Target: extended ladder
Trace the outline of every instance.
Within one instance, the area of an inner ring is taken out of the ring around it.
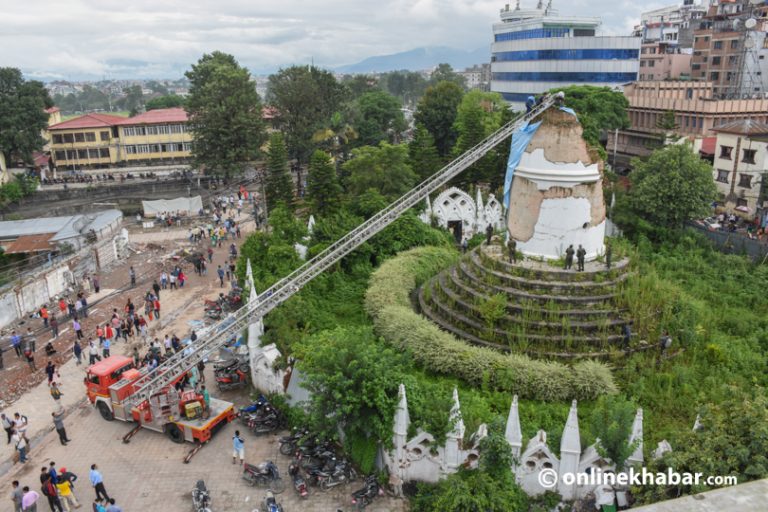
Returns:
[[[198,341],[190,349],[174,354],[153,372],[135,383],[135,392],[125,400],[127,406],[134,407],[168,385],[175,383],[186,372],[202,360],[212,355],[251,323],[261,318],[300,290],[304,285],[386,227],[406,211],[417,204],[480,159],[501,142],[551,106],[557,99],[553,96],[548,96],[525,115],[505,125],[476,146],[469,150],[363,223],[287,276],[262,293],[259,297],[225,319],[201,332]]]

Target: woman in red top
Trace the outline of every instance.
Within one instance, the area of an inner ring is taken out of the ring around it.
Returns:
[[[64,299],[62,297],[59,301],[58,305],[61,313],[64,314],[66,314],[67,310],[67,305]]]
[[[96,334],[99,339],[100,344],[102,344],[105,338],[104,335],[104,330],[101,326],[97,326],[96,330]]]
[[[186,277],[182,270],[180,271],[177,278],[179,283],[179,287],[182,288],[183,288]]]
[[[153,303],[153,307],[156,319],[160,319],[160,303],[159,299],[156,298]]]

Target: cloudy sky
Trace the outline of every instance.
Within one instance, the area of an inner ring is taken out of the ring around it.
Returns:
[[[505,3],[515,4],[513,0],[110,0],[0,0],[0,66],[18,66],[28,77],[73,79],[134,77],[177,78],[205,52],[219,50],[231,53],[255,73],[270,72],[280,67],[311,62],[327,67],[354,63],[370,56],[389,54],[424,46],[445,46],[473,50],[491,44],[491,27]],[[639,19],[640,12],[676,2],[653,0],[553,0],[560,13],[603,17],[603,31],[609,34],[627,34]],[[537,0],[523,0],[522,7],[533,6]]]

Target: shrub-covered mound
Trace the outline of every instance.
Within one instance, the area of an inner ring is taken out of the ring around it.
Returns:
[[[486,385],[492,388],[515,393],[524,398],[547,400],[593,399],[602,394],[615,393],[617,388],[607,365],[593,361],[582,361],[572,365],[533,360],[523,355],[503,354],[490,349],[471,346],[442,330],[412,309],[410,293],[427,279],[458,260],[458,255],[455,250],[433,247],[420,247],[403,253],[387,261],[372,275],[365,303],[367,312],[372,316],[377,333],[399,349],[408,351],[417,362],[429,371],[456,376],[474,385]]]

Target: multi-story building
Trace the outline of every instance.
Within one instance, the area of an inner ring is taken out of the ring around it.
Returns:
[[[465,78],[467,88],[471,90],[476,89],[486,91],[489,89],[491,72],[490,71],[490,63],[484,63],[479,65],[475,65],[457,73]]]
[[[106,114],[88,114],[48,127],[52,138],[51,149],[54,165],[59,169],[94,169],[115,166],[183,162],[191,156],[191,135],[188,130],[186,112],[180,108],[153,110],[131,118],[127,118]]]
[[[693,33],[696,21],[702,18],[707,12],[707,7],[692,0],[683,0],[682,4],[668,6],[650,11],[641,14],[641,23],[634,28],[634,35],[642,38],[644,42],[663,42],[669,46],[681,48],[691,48],[693,44]]]
[[[676,80],[690,78],[692,53],[690,49],[683,49],[665,42],[642,43],[641,47],[639,69],[639,81]]]
[[[629,129],[618,131],[617,135],[608,137],[608,151],[611,155],[614,150],[614,142],[619,157],[645,156],[660,145],[664,132],[671,131],[693,139],[706,137],[713,128],[730,122],[747,119],[768,123],[768,98],[727,100],[714,99],[714,86],[711,82],[697,81],[656,81],[654,82],[638,82],[624,86],[624,93],[629,103],[628,112],[631,125]],[[675,128],[671,130],[658,126],[668,112],[673,112]]]
[[[515,107],[522,108],[528,96],[541,93],[553,88],[577,84],[616,87],[637,80],[639,65],[640,37],[598,36],[597,31],[602,22],[598,17],[562,16],[549,3],[545,8],[541,0],[535,9],[520,9],[519,2],[513,10],[507,5],[501,12],[501,22],[493,25],[494,41],[492,45],[491,72],[491,91],[498,92]]]
[[[183,108],[170,108],[153,110],[131,118],[123,119],[118,125],[118,161],[125,164],[169,162],[182,161],[190,157],[192,137],[187,125],[187,115]]]
[[[717,133],[713,165],[713,177],[728,211],[738,210],[752,217],[765,210],[768,205],[766,191],[768,184],[768,124],[747,119],[743,119],[721,125],[712,130]]]
[[[713,83],[715,97],[722,98],[749,98],[768,92],[768,40],[765,35],[768,28],[768,5],[755,5],[749,0],[714,0],[705,17],[699,21],[694,34],[693,55],[691,65],[693,79],[707,80]]]

